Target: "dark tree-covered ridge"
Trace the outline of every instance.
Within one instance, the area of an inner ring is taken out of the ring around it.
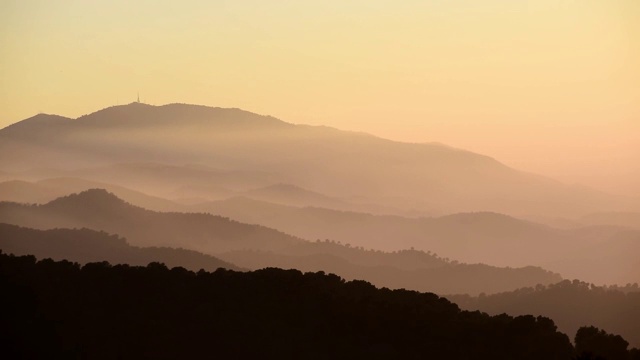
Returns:
[[[540,285],[534,288],[523,288],[513,291],[484,296],[472,297],[465,295],[446,296],[453,302],[468,310],[478,310],[492,314],[507,313],[511,315],[531,314],[549,317],[553,319],[561,331],[570,334],[575,333],[581,326],[592,325],[613,333],[622,335],[633,347],[640,347],[640,289],[637,283],[624,286],[599,286],[576,280],[566,280],[548,286]]]
[[[0,253],[0,278],[2,318],[2,347],[8,358],[167,358],[406,358],[489,359],[571,359],[574,351],[568,337],[557,331],[553,321],[543,317],[502,315],[492,316],[478,312],[461,311],[456,305],[434,294],[402,290],[378,289],[364,281],[346,281],[335,275],[272,268],[251,272],[224,270],[191,272],[183,268],[169,269],[160,263],[152,263],[145,267],[91,263],[82,267],[67,261],[37,260],[31,256],[17,257]]]

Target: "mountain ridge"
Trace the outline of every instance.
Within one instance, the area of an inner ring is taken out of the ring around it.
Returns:
[[[598,211],[628,211],[640,206],[629,199],[563,184],[557,181],[511,168],[493,158],[472,152],[431,143],[403,143],[366,134],[344,131],[327,127],[295,124],[242,110],[180,104],[157,106],[142,104],[130,104],[104,109],[58,125],[36,124],[20,136],[12,136],[9,128],[0,130],[0,166],[8,170],[39,169],[54,163],[61,168],[82,168],[128,162],[137,163],[160,162],[169,165],[192,163],[217,168],[241,171],[259,171],[271,174],[271,183],[288,183],[317,192],[341,198],[368,197],[376,204],[390,207],[444,213],[478,211],[491,211],[513,215],[534,214],[559,217],[581,215]]]
[[[353,247],[329,241],[310,242],[267,227],[242,223],[224,217],[203,213],[169,213],[155,212],[130,205],[104,190],[90,190],[76,195],[64,197],[43,205],[24,205],[0,201],[0,222],[42,230],[57,228],[87,228],[123,236],[134,246],[157,246],[185,248],[216,256],[221,259],[245,268],[272,266],[289,266],[316,271],[334,269],[342,274],[356,278],[364,276],[369,280],[387,286],[410,286],[416,289],[432,289],[447,293],[456,292],[472,293],[504,291],[519,287],[559,281],[561,275],[536,267],[512,269],[478,264],[464,265],[440,258],[434,254],[410,250],[393,254]],[[485,280],[479,281],[465,281],[465,273]],[[329,260],[336,255],[348,261],[337,263]],[[311,264],[304,260],[312,258],[318,260]],[[413,270],[421,276],[411,276]]]

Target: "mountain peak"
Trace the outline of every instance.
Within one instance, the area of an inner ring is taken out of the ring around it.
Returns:
[[[173,125],[210,125],[239,127],[282,126],[294,126],[270,116],[266,116],[235,108],[225,108],[176,103],[157,106],[136,102],[128,104],[108,107],[78,118],[75,124],[80,126],[119,127],[131,127]]]
[[[33,131],[44,127],[48,127],[60,125],[72,120],[72,119],[57,115],[51,114],[40,113],[36,115],[16,123],[6,126],[8,127],[3,128],[1,134],[12,136],[18,136],[21,134],[28,134]]]
[[[85,190],[85,191],[58,198],[42,206],[53,208],[67,208],[71,207],[85,211],[101,209],[101,210],[114,209],[120,209],[131,205],[106,190],[97,188]]]

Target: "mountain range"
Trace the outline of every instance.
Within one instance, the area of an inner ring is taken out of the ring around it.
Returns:
[[[559,275],[536,267],[502,268],[481,264],[463,264],[421,251],[411,250],[396,252],[385,252],[355,247],[330,241],[306,241],[266,227],[241,223],[223,217],[202,213],[182,213],[156,212],[131,205],[104,190],[92,189],[79,194],[74,194],[54,200],[44,205],[35,205],[0,202],[0,223],[4,223],[41,230],[60,228],[86,228],[123,236],[132,246],[153,247],[179,247],[209,254],[243,268],[254,269],[269,267],[295,268],[306,271],[330,271],[350,279],[364,279],[378,285],[393,288],[404,288],[441,293],[492,293],[527,286],[557,282],[561,279]]]
[[[11,181],[0,183],[0,200],[28,203],[42,203],[73,192],[80,192],[96,187],[105,188],[132,204],[155,211],[198,212],[215,214],[241,222],[276,229],[299,238],[311,241],[328,239],[355,247],[387,251],[395,251],[413,248],[465,263],[483,263],[503,267],[537,266],[559,273],[565,278],[578,279],[599,284],[625,284],[640,281],[640,264],[635,254],[640,251],[640,230],[632,226],[633,213],[625,213],[619,218],[612,214],[597,214],[576,220],[571,228],[557,228],[500,214],[487,212],[461,213],[437,217],[406,217],[395,215],[378,215],[310,206],[290,206],[254,199],[259,198],[300,204],[327,197],[283,184],[249,191],[219,201],[207,201],[191,204],[167,200],[111,184],[74,178],[53,178],[35,182]],[[285,201],[280,194],[292,189]],[[617,219],[620,225],[604,225]],[[176,237],[172,242],[173,246],[182,241]],[[291,266],[292,262],[278,261],[283,265]],[[118,227],[109,230],[120,234]],[[249,267],[257,262],[250,262],[243,265]],[[350,205],[337,200],[333,203]]]
[[[301,314],[315,314],[320,324],[327,324],[317,309],[340,309],[347,304],[367,313],[374,305],[400,314],[419,291],[445,295],[470,312],[465,312],[432,294],[420,294],[419,314],[434,310],[434,319],[454,312],[463,317],[454,338],[471,339],[481,319],[505,338],[532,339],[533,328],[548,344],[561,339],[564,359],[599,348],[599,341],[610,342],[601,349],[616,349],[623,360],[639,354],[627,351],[627,341],[586,324],[621,333],[637,346],[638,286],[640,271],[640,199],[606,193],[514,169],[490,157],[436,143],[405,143],[327,127],[299,125],[242,110],[179,104],[155,106],[139,103],[111,107],[74,119],[43,113],[0,129],[0,256],[3,262],[1,282],[10,288],[11,297],[0,297],[4,307],[24,310],[14,320],[20,334],[30,334],[32,322],[40,329],[68,332],[60,351],[75,354],[78,346],[91,346],[93,340],[68,342],[76,328],[46,327],[54,323],[35,313],[57,314],[47,302],[33,300],[34,290],[59,297],[57,308],[86,326],[84,320],[101,312],[88,306],[81,315],[67,300],[83,303],[92,296],[96,305],[122,315],[141,302],[139,296],[161,297],[173,305],[157,307],[164,314],[168,308],[177,320],[188,310],[199,316],[186,322],[204,326],[194,336],[210,335],[218,323],[201,320],[215,313],[218,320],[232,304],[239,310],[231,324],[255,324],[263,335],[271,323],[283,325],[288,337],[299,335],[290,325],[305,317],[288,315],[291,308],[300,305]],[[386,343],[378,338],[392,323],[377,310],[348,324],[371,330],[372,320],[379,327],[369,334],[380,349],[364,348],[366,354],[380,354]],[[413,314],[400,322],[413,340],[417,326],[428,335],[441,333],[453,324],[415,323]],[[568,334],[576,333],[575,349],[550,319],[530,315],[550,316]],[[102,328],[103,320],[91,322],[104,339],[120,331]],[[148,279],[126,291],[131,297],[113,291],[140,280],[142,274]],[[301,288],[300,294],[317,294],[301,303],[290,291]],[[264,323],[262,316],[276,308],[286,311]],[[155,326],[147,320],[141,327],[150,340]],[[304,343],[272,334],[281,343]],[[232,327],[241,339],[247,327]],[[470,348],[486,349],[486,344],[473,341]],[[434,348],[418,338],[426,353]],[[247,304],[259,311],[247,317]],[[134,344],[129,335],[118,344]],[[219,334],[229,334],[229,329],[218,328]],[[523,351],[531,357],[538,348]],[[319,326],[308,327],[313,335]]]
[[[112,264],[124,264],[140,266],[145,266],[152,262],[160,262],[171,267],[183,267],[192,271],[203,269],[207,271],[213,271],[219,268],[234,270],[243,270],[238,267],[209,255],[202,254],[192,250],[163,247],[137,247],[129,245],[124,238],[106,233],[88,229],[62,229],[38,230],[0,223],[0,248],[3,252],[18,255],[31,255],[41,259],[65,260],[84,264],[92,262],[108,262]]]
[[[614,196],[577,186],[570,186],[539,176],[512,169],[490,157],[433,143],[400,143],[361,133],[349,132],[321,126],[294,125],[269,116],[264,116],[237,109],[228,109],[180,104],[160,106],[133,103],[109,108],[75,119],[43,114],[24,120],[0,130],[0,166],[8,172],[28,171],[35,174],[56,164],[58,170],[88,170],[125,163],[157,163],[184,168],[185,164],[195,164],[192,169],[238,176],[227,183],[247,189],[278,184],[290,184],[335,198],[362,199],[377,205],[429,214],[444,214],[456,212],[490,211],[519,216],[539,215],[563,217],[574,217],[600,211],[632,211],[639,206],[637,200]],[[138,190],[144,188],[150,195],[165,195],[169,189],[174,192],[192,185],[192,175],[185,171],[169,170],[154,182],[128,183],[129,187]],[[209,185],[224,188],[215,178],[209,178]],[[114,177],[126,180],[122,173]]]

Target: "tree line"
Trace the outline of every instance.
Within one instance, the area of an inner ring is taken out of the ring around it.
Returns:
[[[164,359],[187,358],[359,358],[536,359],[571,359],[579,355],[566,335],[558,331],[552,320],[543,317],[496,315],[459,310],[458,306],[434,294],[402,290],[379,289],[364,281],[346,281],[336,275],[270,268],[251,272],[239,272],[223,269],[193,272],[180,267],[168,268],[160,263],[151,263],[147,266],[111,265],[105,262],[80,265],[69,261],[37,260],[32,256],[0,255],[0,278],[2,318],[1,348],[7,358],[147,358]],[[596,332],[585,337],[598,339],[609,335]],[[639,357],[625,348],[624,356],[635,359]],[[581,350],[586,357],[591,349],[583,346]]]

